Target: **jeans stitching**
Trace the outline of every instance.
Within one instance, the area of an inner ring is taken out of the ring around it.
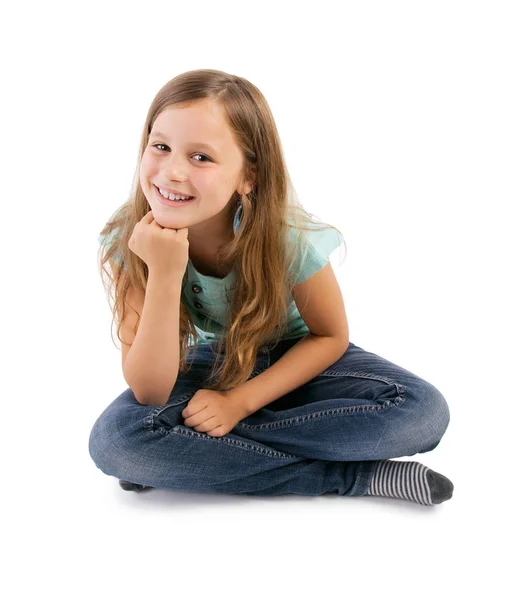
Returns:
[[[359,372],[361,371],[352,372],[329,370],[327,369],[317,376],[330,376],[334,377],[338,376],[342,377],[346,376],[366,378],[384,382],[384,383],[398,386],[401,385],[394,380],[384,376],[366,372]]]
[[[174,434],[181,435],[187,437],[195,437],[207,440],[213,443],[225,443],[247,451],[251,451],[264,456],[266,455],[273,458],[290,459],[302,459],[300,457],[279,451],[265,448],[261,446],[243,442],[230,437],[226,435],[221,437],[210,436],[202,432],[198,432],[187,427],[178,425],[169,430],[164,427],[153,428],[153,412],[145,418],[146,423],[146,427],[151,433],[163,436]]]
[[[196,437],[208,440],[214,443],[225,443],[247,451],[252,451],[258,454],[265,455],[274,458],[297,459],[301,459],[302,457],[267,448],[238,440],[227,435],[220,437],[216,437],[210,436],[202,432],[195,431],[183,426],[174,426],[171,431],[166,433],[171,433],[188,437]]]
[[[340,416],[360,414],[368,412],[381,411],[400,406],[405,400],[405,392],[406,386],[396,383],[386,382],[396,386],[398,396],[393,399],[386,399],[384,403],[377,406],[371,405],[364,405],[323,410],[299,416],[276,420],[269,423],[254,425],[247,424],[242,421],[235,426],[250,430],[264,430],[288,428],[301,425],[308,421],[313,420]]]
[[[178,405],[190,399],[195,393],[195,391],[191,391],[184,394],[174,403],[154,407],[143,420],[143,428],[149,432],[163,436],[168,435],[173,433],[190,437],[196,437],[222,443],[230,444],[242,449],[255,452],[262,455],[266,455],[275,458],[296,459],[300,459],[301,457],[262,447],[254,444],[248,443],[226,436],[218,437],[210,436],[202,432],[198,432],[187,427],[178,425],[174,427],[170,430],[164,427],[154,427],[154,418],[158,416],[162,411],[172,406]]]
[[[349,494],[353,496],[357,495],[356,492],[357,492],[359,487],[359,483],[363,473],[363,469],[361,465],[359,465],[357,475],[353,486],[351,490],[351,494]]]
[[[181,404],[185,402],[193,397],[196,391],[191,391],[182,395],[177,399],[174,402],[168,403],[154,407],[143,419],[143,428],[147,431],[153,430],[153,424],[154,418],[158,416],[161,412],[168,408]]]

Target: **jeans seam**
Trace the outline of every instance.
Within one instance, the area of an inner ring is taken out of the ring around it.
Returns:
[[[356,478],[351,490],[350,495],[355,496],[357,491],[358,491],[359,483],[363,473],[363,469],[361,465],[358,465],[357,473]]]
[[[178,398],[173,402],[167,403],[164,405],[160,405],[156,406],[144,417],[143,422],[143,429],[147,431],[153,431],[153,422],[156,417],[163,411],[168,408],[181,404],[192,398],[197,391],[189,391]]]
[[[358,465],[357,475],[353,486],[350,493],[351,496],[359,496],[364,494],[367,491],[362,489],[361,494],[359,493],[361,486],[361,481],[367,473],[367,463],[376,461],[361,461]],[[373,476],[374,468],[373,466],[369,475]],[[368,487],[372,478],[372,477],[368,477]]]
[[[215,443],[226,443],[247,451],[252,451],[258,454],[269,456],[273,458],[292,459],[302,459],[300,457],[279,451],[265,448],[261,446],[244,442],[240,440],[227,436],[218,437],[210,436],[202,432],[198,432],[185,426],[178,425],[170,429],[163,427],[154,427],[154,419],[164,410],[168,408],[182,403],[190,399],[197,391],[191,391],[182,395],[173,403],[154,407],[143,419],[143,428],[148,432],[162,436],[173,434],[181,435],[189,437],[197,437],[201,439],[205,439]]]
[[[152,433],[157,433],[163,435],[169,435],[174,434],[189,437],[203,439],[212,443],[224,443],[246,451],[251,451],[264,456],[268,456],[274,458],[288,459],[292,460],[296,459],[300,460],[303,458],[298,456],[271,449],[254,444],[244,442],[227,435],[220,437],[210,436],[202,432],[198,432],[185,426],[178,425],[169,430],[163,427],[153,430]]]
[[[252,425],[241,422],[236,426],[251,430],[258,430],[281,429],[303,425],[307,421],[340,416],[360,414],[372,411],[382,411],[394,405],[391,400],[387,400],[384,405],[378,406],[363,406],[344,408],[329,409],[291,418],[277,420],[270,423],[256,425]]]
[[[251,425],[241,421],[235,426],[251,430],[259,430],[282,429],[302,425],[311,420],[341,416],[350,415],[362,414],[375,411],[379,412],[401,406],[405,400],[405,392],[406,386],[393,382],[386,382],[395,386],[397,391],[397,396],[393,399],[386,399],[383,404],[375,405],[362,405],[351,407],[342,407],[317,411],[307,414],[299,416],[276,420],[269,423],[265,423],[256,425]]]
[[[400,386],[401,384],[390,378],[375,374],[367,372],[355,371],[357,372],[351,372],[330,370],[326,369],[326,370],[319,374],[318,376],[329,376],[333,377],[338,376],[345,377],[343,376],[359,377],[383,382],[390,385]]]

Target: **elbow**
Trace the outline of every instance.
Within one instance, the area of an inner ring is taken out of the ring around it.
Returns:
[[[153,389],[145,388],[147,389],[138,388],[129,384],[129,386],[132,391],[137,402],[142,405],[147,406],[162,406],[166,404],[170,397],[174,384],[166,388],[158,389]]]
[[[340,356],[344,354],[348,349],[349,345],[349,339],[344,337],[340,338],[338,338],[337,343],[338,351],[340,354]]]
[[[161,406],[166,404],[169,399],[176,382],[176,380],[172,382],[162,382],[162,385],[156,385],[160,382],[155,381],[155,385],[151,386],[149,381],[147,382],[136,383],[135,378],[129,377],[128,374],[124,373],[124,377],[136,400],[140,404],[146,406]]]
[[[339,349],[340,349],[344,352],[348,349],[349,345],[349,336],[347,335],[345,336],[337,336],[333,337],[333,338]]]
[[[166,398],[150,395],[142,395],[137,393],[132,389],[135,398],[138,403],[145,406],[162,406],[166,404],[169,398],[169,394]]]
[[[349,335],[348,326],[345,335],[342,336],[342,338],[344,346],[344,351],[347,351],[350,343],[349,340]]]

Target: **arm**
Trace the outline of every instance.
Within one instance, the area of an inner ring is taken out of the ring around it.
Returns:
[[[179,367],[179,322],[182,281],[175,277],[170,278],[160,277],[151,271],[147,284],[144,303],[137,333],[127,355],[123,368],[124,377],[139,403],[145,405],[158,405],[165,404],[177,379]]]
[[[262,373],[229,391],[230,395],[241,399],[247,407],[247,412],[251,414],[278,398],[301,386],[315,377],[339,359],[348,348],[348,343],[342,338],[319,336],[309,333],[292,347],[276,362]]]
[[[309,381],[335,362],[345,353],[349,345],[349,328],[341,291],[330,263],[306,280],[294,286],[292,293],[299,313],[311,332],[294,345],[275,363],[258,376],[234,388],[229,392],[242,399],[252,413],[267,404]]]

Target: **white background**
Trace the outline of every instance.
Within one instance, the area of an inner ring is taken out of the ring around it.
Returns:
[[[393,598],[518,597],[513,559],[518,533],[517,507],[518,335],[519,72],[519,3],[498,1],[288,2],[105,2],[3,4],[0,15],[2,62],[1,118],[3,303],[2,533],[4,552],[2,586],[11,588],[6,598],[147,598],[151,597],[306,598],[344,597]],[[176,75],[197,68],[215,68],[245,77],[261,89],[275,117],[293,182],[305,209],[342,230],[347,243],[347,259],[340,265],[340,251],[330,257],[344,295],[352,342],[425,378],[441,390],[450,405],[451,424],[437,449],[411,458],[451,478],[455,487],[452,499],[434,508],[389,498],[323,496],[239,497],[156,490],[141,494],[122,491],[116,479],[99,471],[88,454],[88,436],[97,417],[127,386],[122,374],[120,352],[110,337],[111,314],[97,267],[97,236],[111,213],[127,199],[138,154],[139,137],[150,103],[161,86]]]

